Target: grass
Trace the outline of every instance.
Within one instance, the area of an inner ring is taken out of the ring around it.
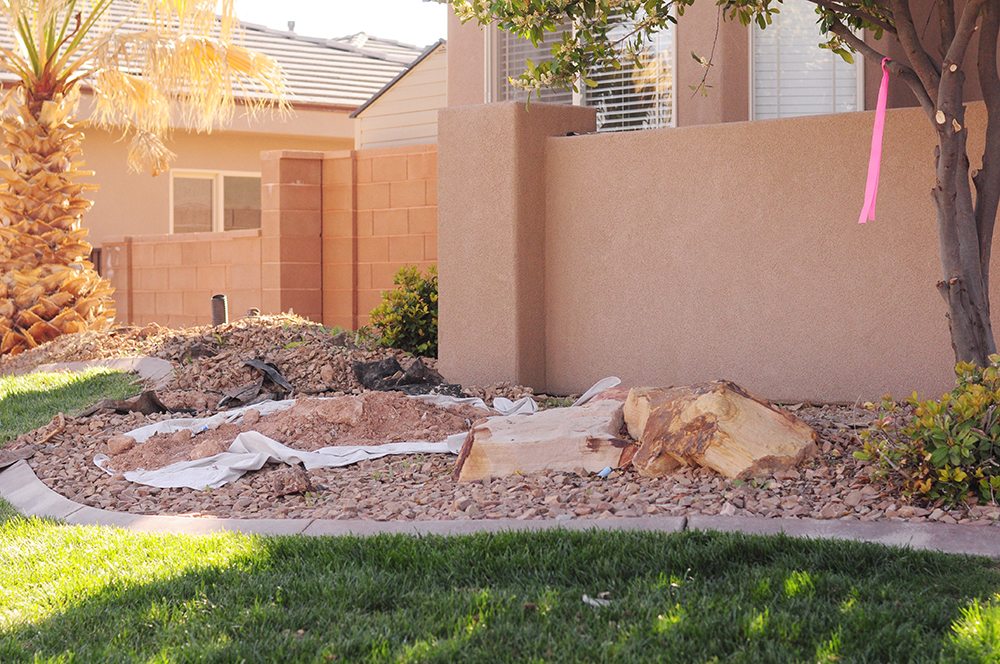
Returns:
[[[1000,653],[1000,571],[994,561],[899,550],[872,545],[716,534],[586,533],[487,534],[457,538],[385,536],[370,539],[256,538],[232,534],[198,537],[138,534],[92,527],[72,527],[16,516],[0,505],[0,661],[426,661],[881,662],[997,661]],[[588,607],[580,598],[608,592],[612,604],[603,608]]]
[[[104,398],[123,399],[133,396],[139,392],[139,386],[129,374],[101,368],[94,368],[77,372],[39,372],[17,376],[0,376],[0,447],[19,435],[45,425],[59,412],[68,413],[85,408]]]

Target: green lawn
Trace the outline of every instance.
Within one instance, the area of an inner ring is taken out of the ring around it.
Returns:
[[[144,535],[91,527],[69,527],[14,515],[0,506],[0,661],[425,661],[878,662],[997,661],[1000,655],[1000,570],[994,561],[903,551],[868,545],[714,534],[570,533],[508,534],[454,538],[387,536],[370,539],[255,538],[236,535],[197,537]],[[610,592],[610,607],[586,606],[580,598]]]
[[[0,447],[19,435],[45,425],[59,412],[68,413],[83,409],[105,398],[122,399],[133,396],[139,392],[139,386],[134,377],[128,374],[100,368],[96,368],[77,372],[34,373],[18,376],[0,376]]]

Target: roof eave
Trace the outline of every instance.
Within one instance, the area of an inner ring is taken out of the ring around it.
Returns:
[[[415,59],[371,97],[355,110],[351,113],[349,117],[356,118],[417,66],[439,48],[446,43],[446,39],[440,39],[429,46]]]

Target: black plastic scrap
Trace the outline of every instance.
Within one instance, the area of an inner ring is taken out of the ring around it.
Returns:
[[[245,406],[272,400],[281,400],[294,393],[294,388],[275,365],[260,359],[245,360],[244,365],[252,368],[260,373],[260,377],[254,382],[226,391],[218,404],[218,408],[232,408]]]
[[[432,394],[442,394],[459,397],[463,396],[461,385],[447,384],[439,372],[429,367],[419,357],[404,370],[395,357],[388,357],[378,361],[353,363],[352,368],[356,378],[366,389],[381,391],[399,391],[409,395]]]

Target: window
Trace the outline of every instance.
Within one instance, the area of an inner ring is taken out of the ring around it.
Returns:
[[[261,217],[261,180],[258,173],[196,171],[185,171],[173,170],[171,174],[171,233],[204,232],[255,229],[260,227]]]
[[[598,131],[622,131],[670,126],[674,125],[674,96],[673,75],[675,51],[673,30],[665,30],[657,34],[636,61],[623,53],[621,69],[605,68],[590,72],[589,77],[597,83],[597,87],[590,88],[581,85],[579,94],[557,88],[542,89],[536,98],[543,102],[582,105],[596,107]],[[548,59],[553,44],[561,40],[564,31],[547,32],[545,40],[536,47],[530,41],[502,32],[497,32],[494,54],[495,66],[490,68],[495,74],[495,99],[525,101],[527,93],[510,85],[507,78],[519,76],[524,70],[527,58],[537,62]],[[621,22],[609,32],[613,40],[625,39],[630,29],[629,24]]]
[[[783,3],[771,26],[763,30],[756,27],[751,28],[752,95],[751,110],[753,119],[762,119],[856,111],[863,108],[861,56],[855,57],[856,64],[849,64],[839,56],[818,46],[822,38],[817,27],[817,16],[810,3]]]

